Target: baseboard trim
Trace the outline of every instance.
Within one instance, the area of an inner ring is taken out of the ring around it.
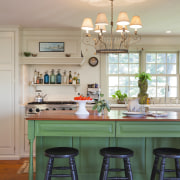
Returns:
[[[21,156],[17,155],[0,155],[0,160],[17,160],[21,159]]]
[[[28,158],[29,156],[29,154],[24,154],[20,155],[0,155],[0,160],[18,160],[22,158]],[[37,156],[35,154],[34,153],[33,157]]]

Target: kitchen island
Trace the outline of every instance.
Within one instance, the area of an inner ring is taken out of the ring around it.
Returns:
[[[33,142],[36,136],[36,180],[40,180],[44,179],[48,158],[44,156],[44,150],[51,147],[62,146],[74,147],[80,150],[79,156],[76,157],[76,161],[79,179],[80,180],[98,180],[102,161],[102,157],[99,153],[100,148],[111,146],[118,146],[130,148],[134,151],[134,155],[131,159],[132,168],[134,180],[148,180],[150,177],[153,161],[152,149],[158,147],[179,147],[180,127],[180,113],[176,112],[168,112],[168,117],[154,117],[150,116],[140,117],[127,117],[123,115],[123,111],[115,110],[111,110],[111,111],[102,116],[97,116],[94,111],[89,111],[90,115],[75,115],[75,111],[44,111],[26,118],[28,121],[28,138],[30,142],[30,159],[29,180],[33,180]],[[114,167],[117,163],[120,164],[119,160],[113,160],[110,165]],[[67,162],[63,159],[63,164]],[[168,164],[170,166],[174,165]]]

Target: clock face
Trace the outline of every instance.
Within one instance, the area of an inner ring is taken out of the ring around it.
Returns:
[[[93,66],[93,67],[97,65],[98,63],[98,59],[95,57],[91,57],[88,62],[89,62],[89,65]]]

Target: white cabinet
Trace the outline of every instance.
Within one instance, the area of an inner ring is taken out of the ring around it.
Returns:
[[[14,32],[1,32],[0,30],[0,155],[5,154],[14,154],[15,150],[14,145],[15,147],[14,141],[15,143],[15,133],[14,129],[15,125],[15,113],[14,106],[15,100],[14,102],[15,94],[14,79],[15,75],[14,60]]]

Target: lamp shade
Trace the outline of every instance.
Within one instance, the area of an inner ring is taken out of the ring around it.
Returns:
[[[95,25],[108,25],[108,21],[106,15],[103,13],[99,13],[97,16],[96,20]]]
[[[98,33],[102,32],[100,30],[101,28],[103,33],[106,32],[106,27],[103,25],[96,25],[95,30],[94,32]]]
[[[125,32],[129,32],[129,29],[128,31],[127,26],[125,26],[117,25],[116,32],[123,32],[123,26],[125,28]]]
[[[137,28],[142,28],[142,25],[141,20],[139,16],[133,16],[133,17],[130,24],[130,28],[139,29]]]
[[[92,19],[90,18],[85,18],[83,21],[81,28],[81,29],[86,30],[93,30],[93,26]]]
[[[128,16],[126,12],[120,12],[118,16],[117,23],[117,25],[129,25],[130,24]]]

